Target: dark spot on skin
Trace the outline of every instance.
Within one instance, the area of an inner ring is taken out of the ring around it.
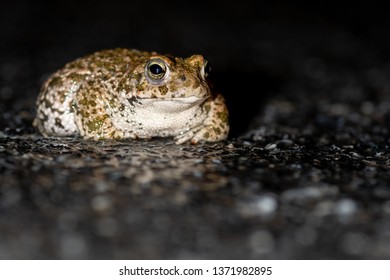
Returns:
[[[181,81],[184,81],[182,82],[186,81],[186,76],[184,74],[179,77]]]
[[[199,87],[201,83],[198,79],[195,79],[193,84],[192,87],[193,88],[195,89]]]
[[[137,97],[136,96],[132,96],[132,97],[127,99],[131,106],[135,106],[136,103],[139,103],[139,101]]]
[[[61,104],[62,103],[65,102],[66,97],[67,97],[65,92],[63,91],[58,91],[57,93],[60,99]]]
[[[46,108],[51,108],[52,107],[52,103],[46,99],[45,101],[44,99],[45,105]]]
[[[113,98],[109,100],[109,106],[112,108],[117,108],[118,102],[118,100],[114,98]]]
[[[105,123],[106,119],[107,119],[110,117],[106,114],[101,116],[96,117],[92,120],[87,122],[86,125],[88,129],[88,131],[93,132],[101,130],[103,126]]]
[[[166,94],[168,91],[168,89],[166,85],[162,85],[164,86],[159,86],[158,88],[161,94],[162,95],[166,95]]]
[[[89,118],[90,114],[87,110],[80,110],[78,113],[84,118],[86,119]]]
[[[81,82],[84,78],[85,76],[78,73],[72,73],[68,75],[68,78],[77,83]]]
[[[122,79],[119,83],[117,89],[118,92],[124,91],[127,92],[127,93],[132,91],[133,90],[133,86],[129,84],[128,80],[126,79]]]
[[[62,124],[61,119],[57,117],[56,119],[55,117],[55,124],[57,127],[64,128],[64,126]]]
[[[213,127],[214,132],[218,135],[222,134],[221,133],[221,129],[217,127]]]
[[[74,112],[78,110],[78,108],[76,100],[72,100],[72,102],[70,104],[70,112]]]
[[[137,85],[139,84],[142,78],[142,74],[141,73],[137,73],[135,76],[135,78]]]
[[[49,83],[49,87],[58,87],[63,85],[63,82],[61,78],[59,77],[53,77],[51,81]]]
[[[217,117],[224,123],[228,121],[228,115],[227,111],[223,111],[221,112],[217,112]]]
[[[176,84],[175,83],[171,83],[169,86],[169,88],[173,95],[174,95],[175,92],[177,92],[178,88]]]
[[[141,83],[142,84],[138,84],[136,87],[137,91],[139,91],[139,92],[144,90],[145,89],[145,85]]]

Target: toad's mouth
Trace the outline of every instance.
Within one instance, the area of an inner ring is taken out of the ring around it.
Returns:
[[[183,97],[161,98],[138,98],[134,97],[127,99],[130,105],[135,107],[149,109],[157,108],[170,110],[171,109],[184,110],[192,107],[197,106],[204,102],[208,98],[204,97],[191,96],[187,97]]]
[[[204,97],[190,96],[188,97],[181,97],[163,98],[140,98],[140,102],[147,101],[153,102],[154,101],[158,103],[159,102],[169,102],[187,104],[196,104],[201,102],[205,100],[206,98]]]

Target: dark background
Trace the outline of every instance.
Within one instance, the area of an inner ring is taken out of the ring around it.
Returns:
[[[42,82],[51,73],[73,59],[101,49],[120,47],[125,47],[173,54],[179,56],[187,56],[197,53],[203,54],[213,65],[213,77],[219,89],[224,92],[231,111],[232,136],[237,136],[245,131],[265,98],[280,93],[281,89],[298,75],[306,75],[310,67],[324,68],[325,63],[328,71],[340,71],[340,67],[357,72],[356,67],[373,67],[387,63],[389,42],[387,34],[389,19],[383,6],[364,2],[349,4],[337,2],[313,3],[282,1],[194,1],[190,2],[174,1],[38,1],[15,0],[2,6],[0,21],[2,82],[7,88],[2,94],[2,109],[14,105],[14,97],[23,94],[28,100],[35,98]],[[309,98],[320,98],[321,89],[315,88]]]
[[[374,2],[356,2],[246,1],[74,1],[39,1],[13,0],[0,5],[0,259],[173,259],[178,258],[259,259],[390,259],[390,131],[390,43],[388,10]],[[35,103],[41,84],[50,74],[71,60],[98,50],[116,47],[126,47],[184,56],[203,54],[212,64],[212,79],[227,99],[232,130],[227,143],[176,146],[170,140],[89,142],[78,139],[43,139],[32,129]]]

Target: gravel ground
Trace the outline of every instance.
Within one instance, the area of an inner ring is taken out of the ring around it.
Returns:
[[[0,69],[0,259],[386,259],[390,258],[390,175],[389,170],[390,76],[388,22],[381,7],[354,6],[350,7],[301,7],[286,3],[254,9],[247,0],[240,6],[215,4],[187,9],[174,5],[165,8],[161,16],[157,8],[148,12],[146,24],[141,24],[145,14],[136,13],[126,18],[126,9],[115,10],[115,0],[111,6],[79,4],[42,4],[18,0],[1,11]],[[188,55],[195,52],[204,53],[213,64],[215,84],[226,96],[231,115],[232,133],[227,141],[215,144],[175,145],[172,139],[155,139],[148,141],[108,141],[94,142],[68,138],[43,138],[30,126],[34,115],[34,103],[44,78],[67,61],[95,50],[119,46],[133,47]],[[128,27],[137,24],[137,33]],[[84,18],[83,13],[87,7],[91,10]],[[159,22],[159,28],[153,28],[153,22]],[[104,10],[106,17],[99,16]]]

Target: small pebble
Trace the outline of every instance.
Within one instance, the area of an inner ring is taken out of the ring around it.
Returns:
[[[340,222],[345,223],[349,223],[356,213],[358,209],[356,202],[351,199],[345,198],[347,199],[342,199],[338,201],[335,205],[334,210],[333,210],[335,215],[336,215]]]
[[[243,201],[239,204],[238,211],[245,216],[255,216],[268,217],[274,214],[277,209],[278,205],[277,201],[274,195],[260,195],[262,196],[257,196],[253,197],[248,201]]]
[[[350,216],[351,216],[356,213],[357,209],[357,207],[356,202],[351,199],[342,199],[338,201],[335,206],[334,211],[335,214],[343,217]]]
[[[277,144],[275,143],[269,143],[271,144],[267,144],[264,149],[267,150],[273,150],[277,148]]]

